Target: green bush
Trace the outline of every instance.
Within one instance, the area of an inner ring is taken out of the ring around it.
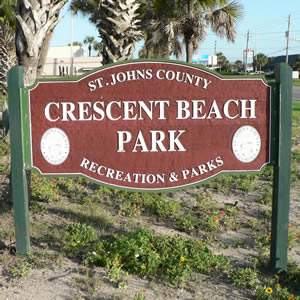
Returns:
[[[173,201],[167,199],[164,195],[157,193],[143,193],[120,191],[116,191],[113,195],[113,199],[117,204],[117,208],[120,214],[129,217],[133,216],[137,216],[143,213],[157,216],[161,218],[171,218],[177,215],[180,208],[179,204]]]
[[[10,152],[10,146],[8,142],[7,143],[6,139],[1,140],[0,138],[0,156],[4,156],[9,154]]]
[[[97,237],[96,231],[90,226],[85,224],[75,223],[76,224],[71,224],[67,226],[63,239],[64,248],[68,255],[71,256],[77,256],[82,257],[88,250],[91,243],[96,241]]]
[[[198,218],[197,218],[190,213],[179,216],[176,220],[176,229],[180,230],[181,231],[189,233],[198,228],[199,224]]]
[[[34,172],[32,172],[31,183],[31,192],[32,200],[37,201],[44,201],[46,202],[54,200],[58,200],[59,196],[58,190],[56,184],[56,179],[52,178],[47,178],[39,175]]]
[[[226,257],[213,255],[209,249],[201,242],[179,237],[156,236],[152,232],[145,230],[140,230],[117,236],[109,240],[98,242],[93,249],[90,250],[86,258],[87,263],[91,265],[98,265],[106,267],[110,266],[111,262],[118,261],[123,270],[127,272],[150,278],[154,277],[163,279],[173,284],[178,285],[187,280],[193,271],[209,274],[216,269],[221,270],[228,265],[228,261]]]
[[[241,268],[243,269],[234,270],[230,275],[231,278],[235,286],[242,288],[254,288],[258,285],[259,281],[258,279],[257,272],[254,270],[250,268]]]

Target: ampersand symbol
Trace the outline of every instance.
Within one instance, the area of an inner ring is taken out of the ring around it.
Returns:
[[[178,181],[178,176],[175,172],[171,172],[173,173],[170,173],[169,181],[171,182],[175,182]]]

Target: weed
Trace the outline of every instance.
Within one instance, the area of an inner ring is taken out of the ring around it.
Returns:
[[[256,271],[250,268],[240,268],[242,269],[234,270],[230,275],[230,276],[235,286],[239,287],[240,288],[255,288],[258,284],[259,283],[258,276]]]
[[[94,299],[93,297],[95,294],[98,282],[93,270],[89,269],[87,269],[83,274],[83,276],[73,278],[76,284],[76,286],[83,292],[84,292],[87,299]]]
[[[269,165],[265,167],[264,167],[261,172],[260,172],[258,176],[259,176],[260,179],[268,182],[272,182],[273,180],[273,167]]]
[[[293,183],[297,182],[300,178],[300,171],[296,162],[297,161],[292,161],[291,166],[291,182]]]
[[[270,206],[272,203],[272,190],[271,186],[267,185],[264,185],[262,189],[261,194],[257,200],[258,203]]]
[[[155,236],[152,232],[145,230],[138,230],[136,232],[120,235],[111,239],[97,243],[93,250],[87,255],[87,262],[91,265],[97,265],[109,267],[112,261],[117,260],[119,268],[121,266],[123,270],[144,277],[157,277],[168,281],[173,284],[178,285],[186,281],[190,276],[192,271],[208,274],[214,270],[221,270],[228,265],[228,261],[225,257],[213,255],[209,249],[202,242],[176,237]]]
[[[188,214],[177,217],[176,222],[176,229],[180,230],[181,231],[189,233],[196,229],[198,227],[199,223],[198,219],[194,216],[192,214],[188,213]]]
[[[251,175],[242,175],[238,176],[236,181],[234,183],[234,187],[235,189],[240,190],[244,192],[248,192],[253,191],[255,183],[255,180],[257,180],[257,176],[255,175],[249,174]]]
[[[187,212],[176,217],[175,227],[179,230],[184,231],[189,233],[196,229],[200,229],[207,232],[218,232],[224,229],[224,228],[233,230],[237,229],[239,225],[236,220],[236,216],[238,211],[237,207],[234,206],[224,205],[224,208],[217,207],[216,202],[214,202],[210,193],[203,193],[196,196],[196,204],[192,212]]]
[[[117,203],[117,208],[120,214],[126,216],[137,216],[144,213],[157,216],[161,218],[171,218],[177,215],[180,207],[179,204],[173,201],[169,200],[164,196],[160,194],[156,193],[142,193],[130,192],[118,191],[114,193],[114,197]]]
[[[300,297],[298,297],[290,293],[288,289],[283,287],[279,284],[275,284],[274,286],[259,286],[256,290],[255,294],[257,300],[300,300]]]
[[[31,268],[31,266],[29,262],[25,260],[20,261],[20,262],[13,265],[9,267],[8,272],[9,276],[13,279],[17,279],[26,277],[28,274]]]
[[[262,233],[258,233],[257,231],[255,238],[255,245],[258,249],[263,250],[269,249],[271,240],[271,235],[263,232]]]
[[[213,232],[217,231],[217,232],[221,230],[220,218],[216,212],[213,213],[213,214],[206,217],[202,223],[201,221],[200,228],[203,230],[209,232]]]
[[[63,192],[68,192],[74,189],[75,182],[73,178],[67,178],[69,177],[62,178],[62,177],[57,179],[57,187]]]
[[[240,238],[237,238],[234,242],[234,243],[233,247],[236,248],[244,248],[248,245],[246,245],[246,241]]]
[[[249,174],[245,175],[233,175],[235,176],[228,175],[220,176],[204,184],[205,187],[212,188],[216,190],[218,192],[222,193],[226,195],[229,195],[232,190],[239,190],[244,192],[248,192],[253,190],[255,185],[255,180],[258,178],[257,175]]]
[[[78,224],[72,224],[67,226],[63,241],[65,251],[66,251],[68,255],[73,256],[77,256],[81,257],[88,246],[97,239],[97,235],[96,232],[91,226],[84,224],[76,223]]]
[[[32,212],[34,214],[43,214],[47,212],[47,208],[40,203],[35,201],[31,201],[29,204],[30,212]]]
[[[129,217],[138,216],[142,213],[145,197],[140,193],[120,192],[119,190],[119,192],[114,194],[114,198],[116,198],[117,205],[117,209],[120,215],[126,216]]]
[[[219,217],[221,222],[226,229],[233,230],[239,230],[237,229],[241,226],[240,225],[237,220],[238,209],[237,206],[235,206],[225,205],[224,209],[219,212]]]
[[[240,224],[235,217],[225,216],[223,219],[223,223],[225,228],[228,230],[237,231],[240,227],[241,225]]]
[[[261,222],[260,222],[256,219],[250,219],[248,222],[248,226],[250,227],[252,231],[257,232],[261,229]]]
[[[150,199],[153,200],[147,203],[146,204],[146,208],[150,213],[162,218],[171,218],[174,216],[176,216],[179,210],[180,205],[176,202],[168,200],[162,196],[159,196],[161,197],[154,199]]]
[[[88,190],[87,190],[86,186],[87,184],[85,179],[80,177],[75,179],[73,178],[58,178],[57,181],[57,187],[62,194],[66,197],[73,202],[78,203],[82,203],[83,199],[84,199],[89,196]]]
[[[268,222],[270,222],[272,217],[272,209],[270,208],[268,208],[262,211],[262,217]]]
[[[298,163],[300,163],[300,150],[298,149],[299,150],[294,150],[292,153],[292,160]]]
[[[58,190],[56,184],[56,179],[43,177],[43,176],[38,175],[34,172],[32,172],[32,178],[31,191],[32,201],[42,201],[46,202],[54,200],[58,200],[59,196]]]
[[[255,295],[257,300],[269,300],[273,299],[272,295],[273,293],[273,289],[271,287],[259,286],[256,290],[256,295]]]
[[[211,188],[217,191],[226,195],[229,195],[231,191],[231,189],[232,183],[230,178],[229,180],[229,176],[219,176],[209,181],[204,183],[203,186],[206,188]]]
[[[144,294],[142,293],[144,292],[139,292],[137,293],[136,293],[133,299],[134,300],[146,300],[146,298]]]
[[[107,274],[109,279],[111,283],[118,287],[124,287],[125,285],[123,279],[126,274],[122,269],[122,266],[119,257],[115,257],[113,261],[108,263],[108,270]]]
[[[0,156],[4,156],[9,154],[10,152],[10,146],[9,142],[5,139],[1,139],[3,140],[0,140]]]
[[[41,251],[34,251],[36,252],[30,254],[26,256],[26,261],[30,264],[31,268],[38,268],[36,269],[48,268],[53,269],[55,263],[56,266],[61,264],[61,256],[60,254],[55,252]]]
[[[294,263],[289,263],[288,266],[288,272],[284,274],[283,275],[281,279],[282,283],[283,284],[290,289],[299,294],[300,292],[300,267],[298,266]]]
[[[6,164],[4,164],[0,163],[0,173],[3,174],[9,174],[10,167],[9,164],[4,163]],[[1,144],[1,140],[0,142]]]
[[[214,210],[216,210],[216,205],[214,201],[213,200],[212,194],[208,192],[203,192],[205,193],[198,194],[196,197],[196,209],[203,212],[208,213]]]
[[[2,240],[6,238],[7,236],[7,231],[0,227],[0,240]]]

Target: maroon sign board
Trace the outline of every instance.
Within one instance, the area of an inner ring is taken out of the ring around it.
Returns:
[[[270,89],[263,79],[247,78],[223,78],[211,72],[188,65],[170,62],[146,62],[132,62],[105,67],[75,81],[60,81],[38,82],[29,91],[31,153],[32,167],[38,170],[41,174],[54,175],[80,174],[111,186],[142,190],[160,190],[183,187],[200,182],[223,172],[259,171],[270,159]]]

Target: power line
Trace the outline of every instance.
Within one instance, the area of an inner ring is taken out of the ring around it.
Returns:
[[[278,34],[282,34],[285,32],[281,31],[280,32],[278,31],[276,32],[253,32],[254,35],[273,35]]]

